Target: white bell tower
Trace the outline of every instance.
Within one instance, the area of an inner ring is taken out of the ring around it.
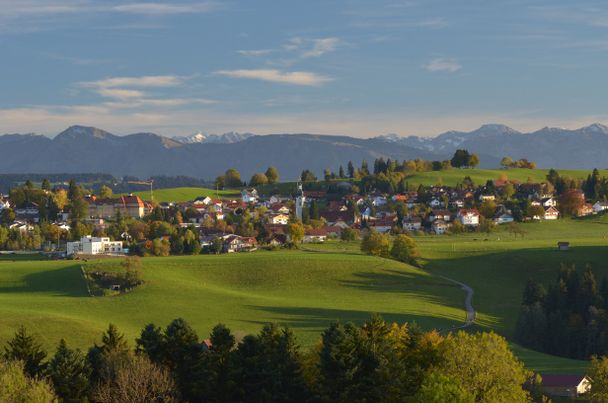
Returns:
[[[302,221],[302,214],[305,202],[305,198],[302,186],[302,183],[298,180],[297,185],[298,190],[295,203],[295,210],[296,216],[298,220]]]

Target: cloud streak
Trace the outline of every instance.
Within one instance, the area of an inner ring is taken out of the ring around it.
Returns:
[[[422,67],[429,72],[446,72],[453,73],[458,71],[462,69],[462,65],[454,59],[437,58],[432,60],[427,64]]]
[[[300,71],[286,72],[275,69],[239,69],[235,70],[220,70],[215,72],[215,74],[233,78],[250,79],[302,86],[319,86],[325,83],[334,80],[330,77],[321,75],[311,72]]]

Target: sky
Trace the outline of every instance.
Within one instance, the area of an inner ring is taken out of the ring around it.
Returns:
[[[363,138],[386,134],[432,136],[448,130],[472,130],[486,123],[502,123],[525,132],[548,126],[575,128],[595,122],[608,123],[606,91],[608,66],[608,10],[603,1],[483,0],[388,0],[226,1],[0,0],[0,133],[32,132],[53,135],[74,124],[95,126],[119,134],[147,131],[169,136],[223,132],[344,134]]]

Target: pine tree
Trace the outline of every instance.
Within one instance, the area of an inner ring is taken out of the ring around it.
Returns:
[[[351,160],[350,162],[349,160],[347,168],[349,178],[354,178],[354,175],[355,171],[354,166]]]
[[[44,360],[47,354],[42,349],[41,345],[33,335],[29,335],[24,327],[20,326],[12,340],[8,341],[7,345],[5,348],[5,358],[9,360],[16,360],[24,362],[24,368],[27,374],[32,377],[40,375],[45,366],[42,361]]]
[[[78,349],[74,350],[68,348],[66,342],[62,338],[54,356],[49,363],[48,371],[56,392],[65,402],[80,402],[85,401],[89,391],[89,377],[91,373],[91,369],[83,354]]]

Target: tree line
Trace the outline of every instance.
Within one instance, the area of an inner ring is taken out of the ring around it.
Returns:
[[[599,284],[592,270],[588,268],[581,273],[576,270],[575,266],[562,265],[555,282],[546,287],[535,281],[529,280],[524,288],[521,310],[517,321],[515,334],[518,341],[524,346],[550,354],[579,359],[588,359],[593,355],[606,355],[608,351],[608,279],[605,275]]]
[[[175,319],[163,329],[152,324],[144,327],[132,348],[114,325],[110,325],[98,342],[85,353],[61,340],[50,357],[37,340],[22,327],[6,345],[0,365],[0,400],[50,402],[56,397],[67,402],[203,402],[393,402],[406,400],[416,402],[447,401],[469,402],[490,401],[529,401],[533,396],[522,386],[534,378],[514,356],[504,338],[492,333],[459,333],[442,336],[437,331],[423,332],[417,325],[388,323],[376,314],[360,326],[349,323],[333,323],[324,330],[319,341],[313,348],[305,350],[299,346],[292,331],[274,324],[265,325],[258,334],[245,336],[240,341],[224,324],[215,325],[208,339],[203,341],[184,319]]]

